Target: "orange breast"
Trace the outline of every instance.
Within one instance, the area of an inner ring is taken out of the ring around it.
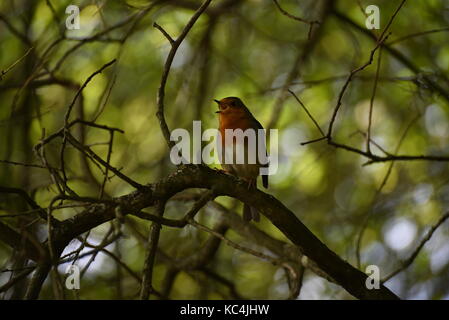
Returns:
[[[251,119],[243,113],[237,112],[232,113],[220,114],[219,119],[219,130],[221,135],[222,143],[225,143],[225,129],[241,129],[244,131],[249,128],[252,128],[251,123],[252,125]]]

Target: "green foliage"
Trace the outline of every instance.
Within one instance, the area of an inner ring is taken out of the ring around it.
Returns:
[[[278,96],[285,96],[275,128],[279,129],[279,171],[271,180],[268,192],[280,200],[329,247],[356,266],[357,239],[365,220],[369,216],[360,247],[362,271],[369,264],[379,265],[382,277],[397,269],[414,250],[427,231],[448,210],[448,162],[424,161],[405,161],[365,164],[368,159],[346,150],[334,148],[323,141],[303,146],[299,143],[320,137],[320,132],[292,96],[282,88],[298,55],[306,56],[299,66],[293,82],[286,86],[296,93],[325,132],[347,74],[367,61],[376,43],[331,12],[324,18],[313,46],[308,46],[308,25],[282,15],[271,0],[240,1],[216,15],[203,15],[181,45],[170,72],[166,96],[166,117],[169,128],[192,128],[192,120],[202,120],[203,130],[217,127],[214,99],[230,96],[239,96],[263,125],[267,126],[276,111]],[[125,134],[115,133],[111,164],[141,184],[155,182],[174,170],[156,116],[156,97],[164,62],[170,48],[169,41],[152,25],[155,21],[176,39],[193,13],[182,1],[157,5],[144,15],[89,41],[66,39],[48,48],[59,36],[89,38],[142,11],[152,1],[78,1],[81,9],[81,31],[65,31],[65,7],[72,1],[52,1],[59,25],[46,1],[1,1],[0,12],[34,45],[34,50],[0,80],[0,159],[28,163],[42,164],[32,148],[44,135],[48,136],[63,127],[65,113],[76,92],[76,87],[61,85],[62,81],[79,85],[104,64],[117,57],[117,63],[94,78],[83,91],[72,112],[71,119],[82,118],[125,130]],[[379,79],[373,106],[372,139],[390,153],[406,155],[449,155],[449,103],[441,94],[422,82],[422,75],[428,76],[449,93],[449,53],[448,30],[417,36],[395,43],[389,42],[411,34],[447,27],[449,20],[447,1],[408,1],[393,22],[387,44],[402,54],[420,73],[416,74],[383,47]],[[207,267],[234,283],[236,291],[244,298],[285,299],[289,294],[283,269],[223,244]],[[449,259],[436,251],[447,250],[449,234],[448,224],[444,224],[419,254],[413,265],[385,284],[403,298],[448,299],[449,291],[437,282],[448,281]],[[354,77],[345,94],[334,127],[333,139],[365,151],[369,109],[377,66],[378,50],[371,65]],[[137,298],[140,284],[124,270],[120,271],[121,290],[114,283],[119,275],[113,258],[100,252],[83,279],[79,299]],[[46,170],[0,163],[0,184],[25,189],[41,207],[47,207],[58,192]],[[228,299],[230,288],[196,270],[186,270],[176,275],[169,297],[175,299]],[[112,244],[107,249],[121,255],[122,261],[137,274],[141,273],[149,224],[133,217],[121,229],[120,249]],[[68,147],[65,156],[69,186],[81,196],[98,196],[104,173],[90,161],[84,163],[76,149]],[[190,256],[202,248],[209,235],[192,227],[177,229],[163,227],[159,249],[175,260]],[[379,5],[383,29],[400,1],[375,0],[370,1],[336,1],[335,9],[364,28],[365,17],[359,5]],[[0,69],[4,70],[20,58],[29,47],[0,22]],[[349,294],[306,270],[304,297],[349,299]],[[278,1],[287,12],[308,19],[319,19],[321,1],[286,1]],[[105,160],[108,153],[108,131],[85,127],[84,142]],[[0,215],[23,212],[30,209],[15,195],[0,194]],[[134,189],[115,176],[107,181],[105,191],[109,197],[121,196]],[[167,205],[166,217],[179,219],[190,209],[192,202],[174,201]],[[44,147],[50,166],[59,166],[60,139]],[[161,289],[168,265],[158,257],[154,272],[154,286]],[[277,239],[288,240],[263,216],[258,227]],[[212,227],[219,217],[217,212],[202,210],[196,219]],[[226,235],[231,240],[259,251],[265,250],[230,230]],[[56,210],[53,215],[60,220],[69,218],[82,210],[76,207]],[[408,220],[416,232],[407,227],[394,236],[389,234],[400,217]],[[12,251],[0,242],[0,266],[9,266]],[[98,245],[109,229],[109,224],[94,229],[91,235]],[[218,198],[218,202],[239,212],[242,205],[230,199]],[[29,220],[0,219],[15,228],[33,221]],[[50,299],[54,295],[47,282],[41,298]],[[75,239],[65,253],[75,250],[80,243]],[[0,273],[0,286],[8,281],[7,273]],[[382,151],[371,143],[371,152],[383,156]],[[80,138],[81,126],[76,126],[71,131]],[[389,238],[404,246],[392,247]],[[223,3],[213,1],[211,11]],[[79,263],[83,267],[89,258],[82,258]],[[188,1],[197,7],[202,1]],[[54,70],[67,52],[67,58]]]

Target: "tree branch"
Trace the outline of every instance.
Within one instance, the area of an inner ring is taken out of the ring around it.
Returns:
[[[156,23],[153,24],[153,26],[162,32],[164,36],[168,39],[171,45],[171,49],[167,57],[162,74],[157,96],[157,107],[158,107],[156,115],[159,120],[160,125],[162,133],[164,137],[169,148],[173,148],[174,144],[170,139],[170,131],[166,122],[164,111],[165,88],[166,84],[173,60],[178,49],[184,39],[195,23],[211,2],[213,0],[206,0],[191,18],[187,24],[182,31],[180,36],[174,41],[163,28]]]
[[[215,194],[233,197],[254,207],[262,213],[290,239],[307,256],[321,269],[354,296],[360,299],[397,299],[396,295],[383,286],[378,290],[370,290],[365,287],[366,275],[341,259],[314,235],[296,218],[295,214],[286,208],[283,204],[273,197],[259,190],[251,191],[244,182],[233,177],[216,171],[204,166],[186,165],[179,167],[176,172],[157,183],[150,185],[145,188],[115,199],[120,205],[124,214],[135,213],[146,207],[153,206],[160,201],[165,201],[177,193],[189,188],[202,188],[213,189]],[[55,240],[68,242],[75,237],[105,222],[115,218],[115,210],[113,205],[105,204],[94,204],[73,218],[62,221],[60,228],[55,228]]]
[[[402,262],[401,267],[394,271],[383,279],[382,278],[382,282],[386,282],[387,281],[399,273],[403,271],[409,267],[414,261],[420,252],[423,247],[431,238],[433,234],[438,228],[441,225],[449,218],[449,213],[446,213],[439,219],[437,223],[430,228],[426,235],[421,241],[420,243],[410,256],[405,260]]]

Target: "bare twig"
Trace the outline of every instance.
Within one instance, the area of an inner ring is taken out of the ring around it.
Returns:
[[[13,34],[25,44],[29,46],[33,45],[32,44],[31,40],[24,34],[15,28],[9,20],[1,13],[0,14],[0,21],[3,21],[6,26],[12,34]]]
[[[426,35],[434,33],[444,32],[449,31],[449,27],[445,27],[445,28],[434,29],[425,31],[423,31],[407,35],[393,40],[386,43],[388,45],[393,45],[398,43],[412,38]]]
[[[5,284],[0,287],[0,292],[4,292],[8,290],[13,287],[16,283],[20,281],[30,274],[30,273],[34,271],[35,267],[29,267],[24,270],[23,270],[17,275]]]
[[[399,51],[385,43],[381,46],[398,61],[407,68],[417,75],[421,76],[422,80],[430,90],[439,94],[447,101],[449,102],[449,92],[436,81],[426,74],[408,58],[403,54]],[[353,28],[366,35],[377,43],[378,39],[371,32],[364,27],[366,26],[361,26],[348,17],[344,14],[334,9],[333,13],[337,18],[353,27]]]
[[[147,258],[146,258],[143,272],[142,285],[140,297],[142,299],[147,299],[152,289],[152,273],[157,246],[161,225],[155,218],[150,230],[150,235],[148,241]],[[189,223],[204,205],[215,197],[214,192],[211,190],[205,192],[192,207],[182,220],[178,220],[171,226],[184,227],[188,223]],[[156,215],[152,216],[162,220],[162,222],[170,222],[170,220],[163,218],[163,214],[165,203],[161,203],[157,205],[156,211]]]
[[[275,265],[283,266],[287,263],[283,260],[275,258],[247,247],[244,247],[230,240],[221,234],[215,231],[204,225],[197,222],[193,219],[189,219],[189,224],[199,229],[211,234],[216,237],[220,239],[225,243],[230,246],[236,249],[250,254],[254,256],[267,261]]]
[[[374,205],[386,184],[391,174],[393,167],[395,163],[393,160],[388,167],[387,171],[380,185],[376,191],[371,209],[366,215],[359,233],[358,232],[356,247],[356,253],[357,265],[360,269],[361,265],[361,259],[360,255],[361,245],[364,233],[368,225],[369,221],[371,217],[374,212]],[[399,140],[395,149],[395,153],[398,152],[405,138],[413,124],[419,119],[420,115],[419,114],[413,118],[408,124],[402,134]]]
[[[90,75],[76,93],[70,104],[67,109],[64,119],[64,123],[65,127],[67,127],[69,123],[69,118],[73,107],[77,99],[83,90],[95,76],[101,73],[107,68],[116,62],[116,59],[114,59],[109,62],[105,64],[99,69]]]
[[[49,143],[54,139],[63,135],[64,130],[70,128],[76,124],[81,124],[96,128],[97,128],[110,131],[116,131],[122,133],[124,133],[124,131],[118,128],[110,127],[106,125],[102,125],[92,122],[80,119],[75,119],[66,126],[62,127],[61,129],[45,138],[35,145],[34,148],[37,151],[44,145]]]
[[[320,24],[320,21],[316,20],[307,20],[297,16],[295,16],[289,13],[281,7],[277,0],[273,0],[273,1],[280,12],[284,15],[290,18],[303,23],[309,24],[308,39],[310,39],[312,31],[313,26],[316,24]]]
[[[367,67],[372,64],[373,58],[375,53],[381,45],[388,37],[388,34],[385,38],[380,38],[375,47],[371,50],[369,58],[367,62],[361,66],[351,71],[348,76],[338,96],[337,103],[334,109],[329,125],[327,134],[326,134],[328,141],[332,140],[333,127],[339,110],[342,104],[342,100],[347,89],[354,75],[363,70]]]
[[[175,43],[175,39],[174,41],[173,39],[160,25],[155,22],[154,21],[153,26],[161,32],[167,39],[170,43],[172,45],[176,44]]]
[[[85,274],[91,265],[94,261],[99,252],[103,249],[108,245],[114,242],[121,235],[113,235],[114,228],[113,227],[111,222],[109,229],[108,230],[103,237],[99,245],[95,246],[89,246],[95,249],[92,255],[89,259],[89,260],[81,271],[80,273],[81,277]],[[86,236],[86,240],[82,242],[81,246],[79,247],[83,247],[83,245],[88,245],[87,238]],[[80,257],[80,255],[75,255],[74,259]]]
[[[63,136],[60,153],[60,169],[62,173],[64,183],[63,186],[65,192],[67,184],[67,178],[65,170],[65,166],[64,155],[67,139],[68,128],[70,115],[74,105],[77,99],[81,94],[83,90],[94,77],[99,74],[105,69],[116,62],[116,58],[104,65],[99,69],[90,75],[76,93],[71,103],[68,107],[64,119],[64,128],[63,133],[62,131]]]
[[[328,16],[329,10],[333,5],[333,0],[329,0],[327,1],[323,1],[320,10],[320,14],[321,26],[312,30],[312,28],[309,29],[310,32],[308,40],[303,47],[301,52],[298,53],[285,80],[282,84],[281,89],[274,103],[272,114],[270,119],[266,127],[269,133],[269,129],[274,128],[279,120],[281,115],[282,107],[286,99],[287,95],[286,93],[288,89],[300,74],[303,67],[303,65],[312,53],[321,35],[322,27]]]
[[[45,166],[34,164],[23,163],[14,161],[4,160],[0,160],[0,163],[2,163],[19,166],[28,167],[44,169],[49,169]],[[54,168],[51,169],[58,170],[60,169]]]
[[[170,41],[171,45],[171,49],[167,57],[162,74],[157,96],[157,111],[156,115],[159,120],[160,125],[162,133],[164,137],[169,148],[173,148],[174,144],[170,139],[170,131],[166,122],[164,111],[165,106],[164,102],[165,94],[165,88],[166,84],[173,60],[178,49],[182,42],[197,20],[210,4],[212,0],[206,0],[195,13],[191,18],[187,24],[182,31],[179,37],[174,41],[163,28],[157,24],[153,24],[155,28],[161,31],[164,35]]]
[[[143,186],[122,173],[118,170],[99,157],[97,154],[88,147],[83,145],[68,132],[66,133],[68,141],[76,148],[82,152],[86,153],[97,161],[103,166],[111,171],[124,181],[128,183],[132,186],[139,189],[139,188],[143,188]]]
[[[328,130],[327,135],[329,142],[332,138],[332,131],[335,120],[342,103],[342,99],[344,95],[346,90],[350,83],[354,75],[363,70],[367,67],[372,64],[373,59],[374,55],[380,46],[385,42],[389,35],[387,33],[388,30],[397,14],[398,14],[403,5],[405,4],[406,0],[403,0],[393,14],[377,40],[375,47],[371,50],[369,58],[367,62],[361,66],[351,71],[339,94],[336,106],[335,107],[330,121]]]
[[[374,55],[380,47],[386,47],[385,42],[389,35],[387,31],[396,16],[406,1],[407,0],[403,0],[398,7],[390,19],[380,36],[376,42],[376,46],[371,50],[369,59],[366,63],[350,72],[340,92],[329,125],[326,137],[324,137],[300,143],[304,145],[321,141],[326,140],[328,144],[334,147],[346,150],[363,156],[369,159],[364,165],[368,165],[373,163],[395,161],[415,161],[419,160],[432,161],[449,161],[449,156],[431,155],[392,155],[380,156],[372,154],[370,150],[364,151],[341,143],[335,142],[332,138],[333,126],[342,103],[342,99],[347,88],[355,75],[359,72],[363,70],[372,63]],[[340,13],[335,12],[339,17],[343,17]]]
[[[373,88],[372,94],[370,100],[370,105],[368,119],[368,125],[366,141],[366,149],[368,153],[371,153],[370,145],[371,141],[371,134],[372,120],[374,101],[376,93],[378,82],[380,70],[381,60],[382,48],[380,48],[378,55],[377,65],[375,78]]]
[[[309,117],[313,122],[317,128],[320,132],[323,137],[325,137],[325,133],[324,132],[316,121],[305,106],[302,102],[293,91],[289,90],[288,90],[294,97],[305,111]]]
[[[299,278],[299,274],[296,272],[294,264],[281,258],[276,258],[265,254],[247,247],[242,246],[230,240],[220,233],[214,230],[213,230],[206,226],[197,222],[193,218],[189,220],[189,224],[199,229],[207,232],[211,234],[221,240],[226,244],[236,249],[254,256],[269,262],[275,265],[280,266],[286,269],[290,275],[297,279]]]
[[[55,73],[63,64],[68,57],[80,48],[89,42],[101,40],[105,36],[109,33],[115,30],[123,27],[127,25],[132,22],[136,23],[142,19],[153,7],[161,1],[154,1],[140,11],[132,14],[121,21],[103,30],[98,32],[91,36],[84,38],[70,38],[67,40],[75,40],[79,42],[67,50],[58,61],[55,66],[51,71],[51,73]],[[123,43],[125,39],[120,39],[120,42]],[[62,41],[65,38],[61,38]]]
[[[205,191],[200,197],[182,219],[177,220],[173,219],[169,219],[159,216],[140,211],[132,214],[143,219],[159,223],[160,224],[166,226],[178,228],[183,228],[188,224],[190,219],[194,218],[201,208],[203,208],[207,203],[215,198],[215,195],[213,191]]]
[[[394,271],[383,279],[382,278],[382,282],[386,282],[387,281],[399,273],[403,271],[409,267],[414,261],[424,246],[431,238],[434,233],[438,228],[441,225],[449,218],[449,213],[445,213],[438,221],[438,222],[429,229],[425,237],[424,237],[416,248],[408,258],[402,262],[401,267]]]
[[[41,218],[45,220],[46,218],[46,214],[45,209],[41,208],[28,194],[27,192],[21,189],[17,188],[4,187],[0,186],[0,193],[7,193],[16,194],[22,197],[29,205],[32,209],[36,210]]]
[[[34,48],[35,47],[30,47],[22,57],[21,57],[12,64],[7,68],[6,69],[1,71],[0,76],[0,81],[3,80],[3,76],[7,74],[10,71],[26,57]]]
[[[110,165],[111,156],[112,152],[112,148],[114,135],[114,131],[110,131],[110,139],[108,145],[108,151],[106,163],[109,165]],[[105,185],[108,179],[109,169],[107,166],[105,169],[105,173],[103,181],[101,186],[99,198],[103,198]]]
[[[155,222],[151,226],[149,234],[145,260],[141,285],[140,298],[142,300],[147,300],[152,292],[153,288],[152,281],[154,264],[156,255],[160,233],[161,225]],[[159,202],[156,208],[156,215],[162,217],[165,209],[165,202]]]

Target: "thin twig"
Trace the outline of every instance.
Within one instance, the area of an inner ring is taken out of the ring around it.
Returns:
[[[92,122],[80,119],[76,119],[71,122],[65,127],[62,127],[61,129],[45,138],[40,141],[34,146],[34,150],[38,151],[43,145],[47,144],[57,137],[61,137],[63,135],[63,131],[68,128],[70,128],[76,124],[81,124],[96,128],[102,129],[110,131],[116,131],[122,133],[124,133],[124,131],[118,128],[110,127],[106,125],[102,125]]]
[[[112,152],[113,141],[114,135],[114,131],[110,131],[110,139],[108,145],[108,151],[106,163],[109,165],[110,165],[111,156]],[[105,186],[108,179],[109,170],[107,166],[105,169],[105,173],[103,181],[101,186],[99,198],[103,198]]]
[[[324,132],[319,125],[302,102],[297,96],[294,92],[289,89],[288,92],[291,93],[301,106],[305,111],[309,117],[313,122],[317,128],[320,132],[323,137],[325,137],[325,133]]]
[[[175,41],[160,25],[155,22],[154,21],[153,26],[161,32],[167,39],[170,43],[172,45],[174,45]]]
[[[327,135],[329,142],[332,138],[332,132],[334,123],[338,112],[341,106],[343,97],[354,75],[359,72],[363,70],[367,67],[372,64],[373,59],[374,55],[378,49],[387,39],[389,35],[387,32],[397,14],[398,14],[403,5],[405,4],[406,0],[402,0],[402,1],[388,22],[383,31],[377,40],[375,47],[371,50],[369,58],[367,62],[361,66],[351,71],[348,76],[346,81],[343,86],[339,94],[336,106],[335,107],[330,121],[328,130]]]
[[[449,212],[448,212],[441,217],[436,224],[432,226],[420,243],[410,256],[404,261],[402,263],[401,267],[394,271],[383,279],[382,278],[382,282],[386,282],[387,281],[399,273],[403,271],[409,267],[414,261],[424,246],[431,238],[434,233],[438,228],[441,225],[449,218]]]
[[[32,209],[37,211],[40,217],[45,220],[46,218],[46,210],[41,207],[29,196],[27,192],[21,189],[17,188],[4,187],[0,186],[0,193],[9,193],[16,194],[22,197],[29,205]]]
[[[113,60],[105,64],[99,69],[90,75],[76,93],[70,104],[67,109],[64,119],[64,123],[65,127],[67,127],[69,123],[69,118],[74,105],[77,99],[83,90],[94,77],[99,74],[104,70],[116,62],[116,59],[113,59]]]
[[[282,84],[281,89],[274,103],[272,114],[268,123],[266,127],[269,134],[269,129],[274,128],[279,120],[282,112],[282,107],[286,99],[287,94],[286,93],[288,89],[299,76],[304,65],[309,56],[312,54],[313,50],[317,44],[321,33],[322,28],[321,27],[315,28],[314,33],[310,32],[308,41],[304,45],[302,49],[296,56],[295,60],[292,65],[291,68]],[[328,15],[329,11],[327,7],[327,3],[323,2],[323,4],[320,9],[320,17],[323,25]],[[312,27],[308,30],[311,31]]]
[[[91,156],[103,166],[111,171],[124,181],[131,185],[132,186],[138,189],[143,188],[143,186],[122,173],[118,170],[99,157],[97,154],[88,147],[83,145],[77,140],[68,132],[66,133],[69,142],[76,148],[82,152],[83,152]]]
[[[182,228],[185,227],[190,219],[194,218],[201,208],[203,208],[208,202],[213,200],[216,196],[212,190],[210,190],[203,193],[200,197],[194,204],[191,209],[187,212],[183,218],[178,220],[174,219],[169,219],[159,216],[140,211],[132,214],[140,218],[161,224],[161,225],[178,228]]]
[[[393,45],[398,43],[412,38],[430,34],[432,33],[436,33],[449,31],[449,27],[444,27],[446,28],[435,29],[419,32],[411,34],[401,37],[398,38],[388,42],[387,45]]]
[[[68,128],[70,115],[74,105],[77,99],[81,94],[83,90],[94,77],[102,72],[102,71],[116,62],[116,58],[104,65],[99,69],[90,75],[76,93],[71,103],[68,107],[64,119],[64,124],[63,137],[60,152],[60,169],[62,173],[64,183],[63,186],[63,191],[67,190],[66,189],[67,183],[67,178],[65,170],[65,166],[64,155],[67,139]]]
[[[154,264],[159,240],[161,225],[155,222],[151,226],[148,239],[146,254],[141,284],[140,299],[143,300],[147,300],[150,296],[153,290],[153,284],[152,286]],[[163,201],[158,203],[156,210],[156,215],[162,217],[165,209],[165,201]]]
[[[204,225],[197,222],[193,219],[189,219],[189,224],[199,229],[209,233],[216,237],[220,239],[226,244],[236,249],[250,254],[254,256],[267,261],[275,265],[281,266],[288,269],[291,273],[295,273],[290,263],[282,259],[276,258],[270,256],[252,249],[247,247],[244,247],[230,240],[218,232],[211,229]]]
[[[308,39],[310,40],[313,27],[316,24],[320,24],[320,21],[316,20],[307,20],[297,16],[293,15],[289,13],[281,7],[277,0],[273,0],[273,1],[280,12],[284,15],[290,18],[303,23],[309,24]]]
[[[35,267],[28,267],[23,270],[17,275],[5,284],[0,287],[0,292],[4,292],[8,290],[12,287],[18,282],[23,279],[27,276],[33,271],[34,271]]]
[[[165,88],[166,84],[173,60],[178,49],[184,39],[195,23],[211,2],[213,0],[206,0],[191,18],[187,24],[182,31],[180,35],[177,39],[173,41],[173,40],[163,28],[155,23],[153,26],[162,32],[169,40],[171,44],[171,49],[167,57],[162,74],[157,96],[157,111],[156,115],[159,120],[160,125],[162,133],[165,139],[167,144],[170,149],[174,146],[174,142],[170,140],[170,131],[166,122],[164,111],[165,106],[164,104],[165,92]]]
[[[385,38],[381,38],[377,43],[375,47],[371,50],[369,58],[367,62],[361,66],[351,71],[348,76],[338,96],[337,103],[332,114],[328,129],[327,136],[326,134],[328,140],[331,141],[333,128],[338,112],[342,104],[342,100],[347,89],[352,80],[353,76],[357,73],[363,70],[367,67],[372,64],[373,58],[375,53],[381,45],[388,37],[388,34]]]
[[[370,146],[371,138],[372,116],[373,112],[374,101],[376,93],[378,82],[380,70],[381,60],[382,48],[379,49],[377,64],[376,73],[373,88],[372,94],[370,100],[370,104],[368,120],[368,125],[366,143],[366,149],[368,153],[372,153],[371,152]]]
[[[385,43],[381,45],[398,61],[408,69],[412,71],[416,75],[421,78],[423,83],[425,84],[428,89],[441,95],[445,100],[449,102],[449,91],[444,88],[439,82],[435,80],[430,76],[425,74],[414,62],[399,51]],[[354,21],[334,8],[333,13],[337,18],[353,27],[356,30],[366,35],[371,39],[377,42],[378,40],[366,27],[358,24]]]
[[[386,184],[391,174],[393,167],[395,163],[393,160],[388,167],[387,171],[379,187],[376,191],[373,202],[370,212],[366,215],[359,233],[358,234],[356,248],[356,254],[357,264],[360,269],[361,267],[361,255],[360,257],[361,244],[363,237],[365,231],[368,225],[369,221],[371,217],[374,212],[374,205]],[[418,120],[420,116],[419,114],[413,118],[408,124],[405,129],[400,138],[395,149],[395,153],[398,152],[410,129],[417,120]]]
[[[3,80],[3,76],[7,74],[10,71],[26,57],[27,57],[30,52],[34,49],[34,47],[30,47],[22,57],[21,57],[12,64],[7,68],[6,69],[1,71],[0,76],[0,81]]]
[[[23,163],[14,161],[4,160],[0,160],[0,163],[2,163],[19,166],[29,167],[45,169],[49,169],[45,166],[34,164]],[[53,168],[51,169],[58,170],[60,170],[59,169],[51,167]]]

